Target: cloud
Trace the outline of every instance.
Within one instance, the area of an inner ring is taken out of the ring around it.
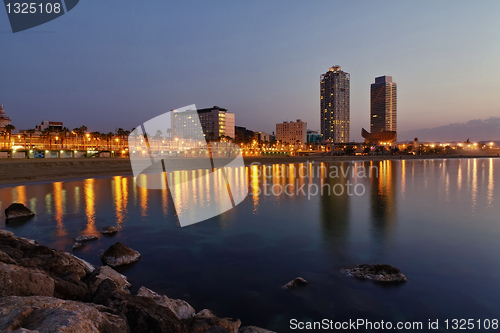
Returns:
[[[465,141],[469,139],[472,141],[479,141],[500,140],[500,117],[491,117],[484,120],[476,119],[463,123],[454,123],[438,127],[413,130],[406,131],[398,133],[398,141],[413,140],[416,136],[421,141]]]

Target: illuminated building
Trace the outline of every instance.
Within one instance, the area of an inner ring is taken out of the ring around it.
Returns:
[[[286,143],[293,144],[297,143],[297,141],[303,144],[307,142],[307,123],[302,121],[302,120],[298,118],[296,122],[286,122],[286,121],[282,123],[276,124],[276,139],[282,143]]]
[[[346,143],[350,141],[350,74],[341,70],[341,66],[332,66],[327,73],[321,75],[320,80],[320,115],[321,133],[323,136],[323,140],[333,143]]]
[[[383,76],[375,78],[375,83],[371,84],[371,127],[370,129],[371,133],[377,133],[385,131],[392,131],[397,132],[397,84],[392,81],[392,76]]]
[[[1,104],[0,107],[0,128],[4,127],[7,125],[11,124],[11,119],[6,115],[3,104]]]

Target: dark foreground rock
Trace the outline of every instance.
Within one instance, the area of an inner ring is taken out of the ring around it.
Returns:
[[[308,284],[308,283],[305,279],[301,277],[298,277],[281,287],[284,289],[292,289],[300,286],[304,286]]]
[[[9,296],[31,296],[35,295],[46,296],[54,296],[55,284],[53,279],[44,272],[34,269],[25,268],[10,264],[0,263],[0,297]]]
[[[112,226],[105,226],[101,232],[103,234],[112,235],[117,233],[118,231],[118,229],[116,227]]]
[[[153,299],[156,303],[160,305],[168,308],[180,319],[186,319],[191,317],[195,315],[195,310],[190,304],[183,300],[177,299],[171,299],[166,296],[157,294],[157,293],[145,287],[141,287],[138,292],[136,296],[147,297]]]
[[[109,279],[114,282],[115,285],[120,289],[128,293],[130,292],[129,289],[132,286],[127,277],[117,272],[109,266],[103,266],[95,269],[95,271],[86,279],[86,283],[88,286],[90,296],[92,296],[95,292],[99,286],[104,280]]]
[[[130,330],[135,333],[164,332],[171,332],[188,333],[187,327],[169,308],[158,305],[153,299],[142,297],[138,297],[124,292],[117,287],[111,280],[107,279],[100,284],[92,299],[92,303],[99,304],[112,308],[123,314],[127,319]]]
[[[22,204],[18,203],[13,203],[6,209],[5,210],[6,219],[10,220],[33,217],[36,214]]]
[[[372,280],[380,282],[406,282],[407,280],[406,276],[398,269],[392,266],[384,264],[378,264],[374,265],[370,264],[362,264],[352,268],[345,268],[340,271],[349,276],[353,276],[357,278],[364,279]]]
[[[113,245],[104,252],[101,256],[101,260],[106,264],[113,267],[124,265],[132,263],[137,262],[141,257],[140,253],[126,246],[119,242]]]
[[[64,332],[96,332],[105,333],[130,332],[125,318],[119,313],[111,309],[101,306],[79,302],[70,301],[66,301],[51,297],[11,297],[0,298],[0,330],[7,332],[12,331],[25,332],[28,330],[41,333]]]
[[[204,309],[186,321],[189,327],[189,333],[202,333],[207,332],[211,329],[215,327],[219,327],[226,330],[231,333],[237,333],[240,326],[241,326],[241,322],[239,319],[225,318],[219,318],[214,315],[210,310]]]

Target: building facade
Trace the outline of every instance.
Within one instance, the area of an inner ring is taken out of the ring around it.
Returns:
[[[371,126],[370,130],[372,134],[388,131],[392,131],[397,132],[397,84],[392,80],[392,76],[383,76],[375,78],[375,83],[371,84],[371,104],[370,112],[371,120],[370,124]]]
[[[346,143],[350,141],[350,74],[341,70],[341,66],[332,66],[327,73],[321,75],[320,80],[320,115],[321,133],[323,136],[323,140],[333,143]]]
[[[286,121],[282,123],[276,124],[276,140],[282,142],[280,143],[296,144],[298,140],[299,144],[303,144],[307,142],[307,123],[302,121],[302,120],[298,118],[296,122],[286,122]]]
[[[307,132],[307,143],[318,143],[323,141],[322,135],[317,131],[309,130]]]
[[[36,125],[35,128],[36,130],[41,132],[45,130],[45,129],[49,129],[55,131],[61,131],[63,128],[63,122],[43,121],[42,121],[40,125]]]
[[[202,133],[198,133],[198,126],[193,117],[198,117],[202,128],[204,137],[211,140],[216,140],[223,136],[226,136],[235,139],[235,121],[234,114],[227,112],[227,110],[214,105],[214,108],[202,109],[194,111],[172,112],[172,132],[174,137],[200,137]]]
[[[6,115],[3,104],[1,104],[0,107],[0,128],[2,128],[6,126],[7,125],[11,124],[11,119]]]
[[[210,139],[217,139],[222,136],[227,136],[234,139],[235,137],[235,118],[233,113],[229,113],[226,109],[215,106],[212,108],[202,109],[198,110],[199,119],[204,132],[205,136]]]

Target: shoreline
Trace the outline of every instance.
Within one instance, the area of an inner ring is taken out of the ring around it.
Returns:
[[[132,175],[130,160],[123,158],[105,158],[95,159],[81,158],[79,159],[14,159],[0,160],[0,186],[4,187],[10,185],[24,184],[38,182],[50,182],[75,179],[98,177],[127,176]],[[402,160],[443,159],[495,158],[499,158],[498,154],[489,155],[481,154],[465,154],[457,155],[384,155],[362,156],[293,156],[289,157],[279,156],[250,156],[244,157],[244,163],[247,166],[257,163],[264,165],[277,164],[287,164],[313,162],[358,162],[369,161]]]

